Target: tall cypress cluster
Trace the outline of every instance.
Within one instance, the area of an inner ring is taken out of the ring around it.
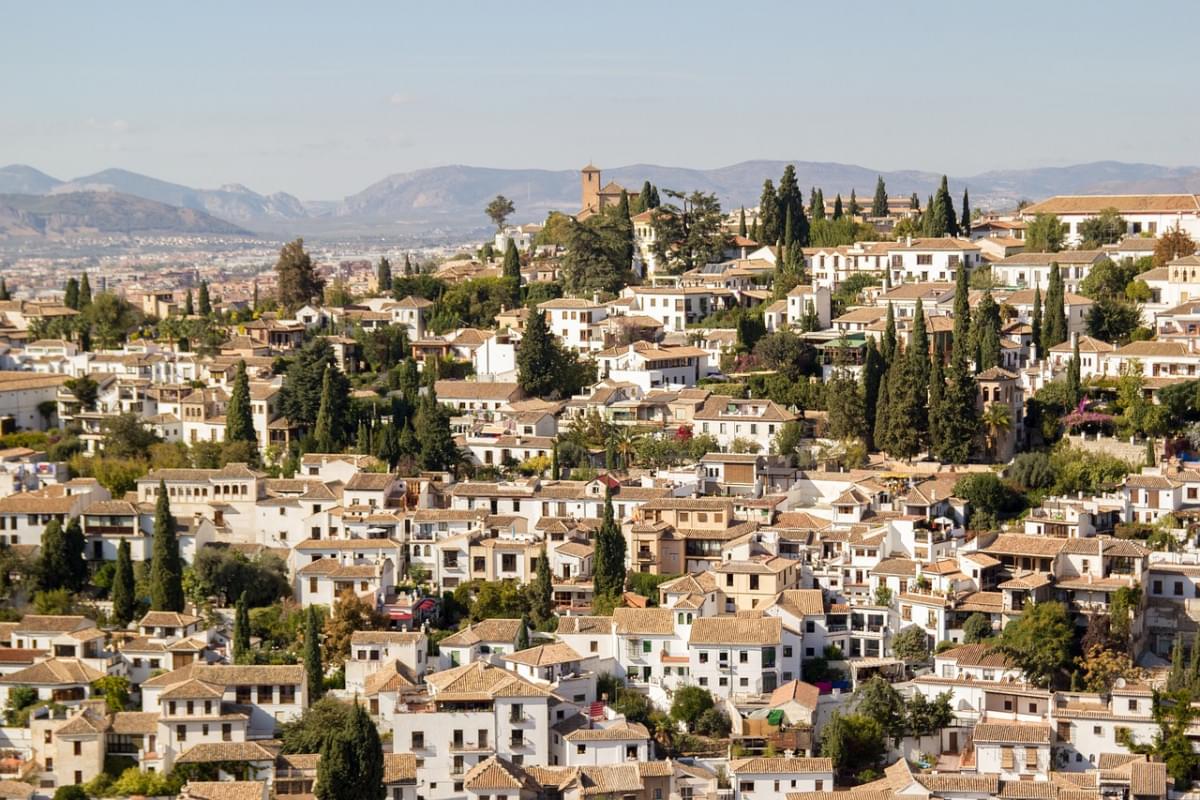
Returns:
[[[881,176],[877,176],[877,182],[872,203],[871,214],[874,217],[886,217],[888,214],[888,198],[885,183]]]
[[[941,389],[940,403],[932,410],[937,420],[931,449],[936,458],[946,463],[963,463],[969,458],[978,425],[975,407],[977,389],[969,361],[971,324],[966,270],[960,269],[957,276],[954,309],[954,325],[950,359],[945,374],[945,384]]]
[[[625,542],[621,529],[614,516],[611,493],[606,498],[602,523],[596,539],[593,577],[594,593],[597,597],[604,596],[617,596],[623,591],[625,579]]]
[[[1043,356],[1054,346],[1063,342],[1068,338],[1068,330],[1065,309],[1065,291],[1059,266],[1056,262],[1051,264],[1047,292],[1045,298],[1045,307],[1041,335],[1042,352]]]
[[[184,598],[182,584],[182,567],[174,517],[172,516],[165,482],[160,480],[155,509],[150,576],[151,610],[183,612]]]

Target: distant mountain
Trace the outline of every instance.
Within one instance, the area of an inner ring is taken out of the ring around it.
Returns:
[[[578,171],[507,170],[456,165],[394,174],[347,198],[334,213],[364,221],[433,222],[481,226],[486,224],[483,208],[497,193],[511,198],[516,206],[515,220],[540,220],[551,208],[571,212],[581,207]],[[847,202],[853,190],[861,203],[870,203],[878,176],[882,176],[891,197],[904,197],[916,191],[923,205],[940,183],[941,174],[917,171],[882,171],[840,163],[760,160],[705,170],[641,164],[619,167],[602,172],[602,184],[613,180],[635,194],[646,179],[662,189],[715,192],[726,209],[757,205],[765,178],[776,182],[789,162],[795,166],[799,185],[806,194],[816,185],[830,200],[839,192]],[[1084,193],[1200,192],[1200,168],[1099,162],[1074,166],[994,171],[973,176],[948,178],[956,204],[964,187],[969,188],[972,205],[988,208],[1011,208],[1023,199],[1034,200],[1057,194]]]
[[[300,200],[286,193],[261,195],[239,184],[229,184],[214,190],[197,189],[164,181],[122,169],[109,169],[54,186],[50,191],[54,193],[114,191],[174,206],[202,211],[225,220],[248,226],[264,226],[277,221],[304,219],[308,214]]]
[[[0,168],[0,193],[39,194],[47,193],[63,182],[59,180],[32,167],[24,165],[8,165]]]
[[[173,206],[147,199],[110,191],[59,193],[46,195],[0,194],[0,240],[33,237],[64,238],[100,234],[134,234],[253,235],[246,230],[201,211]]]
[[[65,182],[25,165],[0,168],[0,193],[50,195],[84,192],[114,192],[201,212],[250,230],[285,235],[327,236],[386,235],[435,232],[456,236],[483,232],[489,225],[483,209],[496,194],[504,194],[516,204],[515,222],[540,221],[551,210],[574,212],[581,206],[579,173],[575,170],[506,169],[452,165],[393,174],[340,201],[303,201],[283,192],[264,196],[242,185],[229,184],[216,189],[198,189],[115,168]],[[917,171],[881,171],[855,165],[826,162],[756,160],[713,169],[695,169],[638,164],[603,170],[602,183],[616,181],[635,194],[647,179],[663,190],[715,192],[726,209],[757,205],[764,179],[776,182],[789,162],[793,164],[805,196],[816,185],[831,199],[839,192],[847,202],[853,189],[863,205],[870,202],[878,175],[884,178],[890,197],[906,197],[916,191],[923,205],[942,177],[938,173]],[[1021,199],[1038,200],[1055,194],[1200,192],[1200,168],[1105,162],[1056,167],[992,171],[966,177],[949,177],[956,205],[965,186],[974,205],[985,208],[1013,208]]]

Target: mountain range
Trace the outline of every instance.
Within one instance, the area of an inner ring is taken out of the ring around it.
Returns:
[[[332,235],[441,232],[462,234],[486,229],[485,204],[498,193],[509,197],[516,206],[513,222],[541,221],[551,209],[573,212],[580,207],[579,172],[573,170],[505,169],[452,165],[392,174],[341,201],[303,201],[285,192],[263,195],[237,183],[213,189],[192,188],[121,169],[109,169],[66,182],[26,165],[0,166],[0,195],[43,196],[53,205],[53,198],[71,196],[71,213],[84,214],[88,203],[96,202],[98,218],[111,213],[117,205],[102,196],[115,193],[197,213],[174,220],[174,225],[225,233],[237,228],[275,235]],[[787,163],[794,163],[800,188],[821,187],[827,198],[856,191],[861,204],[871,201],[877,176],[882,176],[892,197],[917,193],[922,202],[936,189],[942,175],[923,171],[880,171],[861,166],[827,162],[757,160],[713,169],[695,169],[638,164],[604,170],[601,183],[615,181],[636,193],[647,179],[663,190],[716,192],[726,209],[757,205],[764,178],[777,181]],[[1105,161],[1070,166],[991,171],[972,176],[948,178],[956,203],[964,187],[969,189],[973,206],[988,208],[1014,207],[1021,199],[1035,200],[1056,194],[1171,192],[1200,192],[1200,168]],[[28,202],[6,199],[10,207],[28,206]]]

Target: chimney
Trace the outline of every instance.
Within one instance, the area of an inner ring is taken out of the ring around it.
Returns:
[[[1079,337],[1078,332],[1072,332],[1070,335],[1070,342],[1073,350],[1078,344]]]
[[[906,235],[906,246],[911,248],[913,239],[911,234]]]

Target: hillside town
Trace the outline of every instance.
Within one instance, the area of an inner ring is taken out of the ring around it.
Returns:
[[[715,193],[617,184],[590,163],[579,174],[579,206],[523,222],[518,200],[497,196],[480,212],[495,234],[442,255],[397,250],[351,261],[324,260],[299,239],[281,246],[272,270],[244,269],[234,281],[184,268],[132,274],[111,285],[102,270],[0,275],[0,800],[171,797],[199,800],[1136,800],[1196,797],[1200,748],[1200,194],[1058,195],[1003,209],[979,208],[945,177],[933,196],[891,196],[883,178],[846,196],[799,185],[794,168],[766,177],[758,206],[724,208]]]

